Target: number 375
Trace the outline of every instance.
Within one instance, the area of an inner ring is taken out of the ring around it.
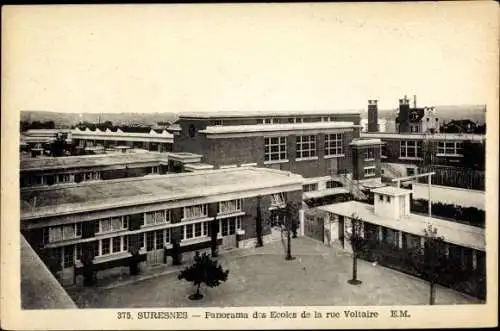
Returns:
[[[129,312],[118,312],[117,314],[117,318],[120,319],[132,319],[132,314]]]

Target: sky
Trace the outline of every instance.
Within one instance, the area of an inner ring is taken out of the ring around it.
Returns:
[[[8,108],[14,110],[44,110],[60,112],[170,112],[236,110],[290,110],[311,111],[330,110],[341,111],[366,109],[368,99],[379,99],[379,109],[394,109],[403,95],[417,95],[418,106],[469,104],[485,104],[496,107],[498,76],[498,29],[497,4],[479,2],[471,3],[317,4],[260,5],[254,4],[212,5],[31,6],[3,7],[2,94],[8,96]]]

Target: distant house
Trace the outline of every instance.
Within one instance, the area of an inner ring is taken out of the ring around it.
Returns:
[[[416,108],[416,96],[413,103],[413,107],[410,106],[409,100],[405,95],[404,99],[399,99],[399,110],[398,115],[395,121],[398,133],[439,133],[440,129],[440,124],[439,119],[436,115],[436,111],[435,107],[430,107]]]
[[[453,120],[449,122],[444,124],[442,127],[442,131],[446,133],[474,133],[476,132],[478,127],[477,123],[474,122],[470,120],[466,119],[467,120]]]

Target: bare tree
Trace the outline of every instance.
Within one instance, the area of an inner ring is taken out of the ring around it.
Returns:
[[[366,249],[367,245],[367,239],[365,239],[362,229],[362,220],[354,214],[353,214],[351,218],[351,226],[347,233],[349,242],[350,242],[352,250],[352,256],[353,260],[352,265],[352,279],[348,280],[348,283],[352,285],[359,285],[363,282],[357,279],[357,260],[359,255],[362,250]]]
[[[447,272],[449,265],[445,250],[444,238],[437,235],[437,229],[431,225],[428,225],[428,227],[424,229],[424,245],[411,254],[413,266],[423,279],[429,282],[429,305],[435,305],[435,286],[438,280],[443,274]]]

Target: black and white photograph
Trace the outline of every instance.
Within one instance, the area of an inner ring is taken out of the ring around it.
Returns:
[[[5,6],[2,12],[2,288],[19,298],[10,302],[6,291],[2,296],[2,328],[25,328],[28,314],[68,314],[67,320],[29,320],[44,329],[124,329],[215,328],[227,322],[236,328],[275,327],[281,321],[298,328],[319,326],[375,327],[377,320],[411,326],[424,321],[428,312],[437,314],[424,325],[442,327],[457,321],[493,326],[497,323],[498,138],[498,5],[488,1],[461,2],[367,3],[95,5]],[[91,312],[106,312],[101,325]],[[5,281],[6,273],[18,281]]]

